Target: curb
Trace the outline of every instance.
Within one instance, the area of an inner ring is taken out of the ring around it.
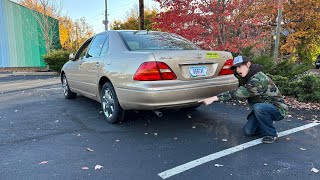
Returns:
[[[39,76],[37,75],[42,76],[48,76],[59,75],[59,73],[55,72],[13,72],[12,75],[24,75],[22,76],[30,75]]]

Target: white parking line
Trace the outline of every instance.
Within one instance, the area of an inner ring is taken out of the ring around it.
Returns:
[[[262,138],[260,138],[234,147],[217,152],[209,155],[189,162],[173,168],[165,171],[158,174],[162,179],[166,179],[170,177],[178,174],[188,170],[195,167],[199,166],[203,164],[217,159],[231,154],[248,148],[263,143],[261,142]],[[295,128],[278,133],[279,138],[280,137],[304,130],[315,126],[320,125],[319,123],[310,123],[305,125]]]

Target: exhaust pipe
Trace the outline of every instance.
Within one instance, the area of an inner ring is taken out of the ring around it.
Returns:
[[[157,110],[153,110],[153,111],[158,117],[162,117],[162,112],[161,112]]]

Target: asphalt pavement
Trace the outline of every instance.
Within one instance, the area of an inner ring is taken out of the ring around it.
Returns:
[[[264,144],[258,143],[244,149],[246,144],[252,144],[259,141],[258,137],[245,137],[242,132],[242,128],[246,120],[246,115],[250,112],[248,107],[235,103],[215,103],[209,106],[202,106],[194,111],[165,111],[160,119],[151,111],[135,112],[130,112],[126,122],[114,125],[107,123],[104,119],[99,103],[79,95],[76,99],[70,100],[64,99],[59,77],[55,76],[46,77],[12,76],[0,77],[0,179],[113,179],[117,180],[128,179],[132,180],[169,179],[183,180],[188,179],[310,179],[319,179],[320,173],[313,172],[320,169],[320,138],[320,126],[316,125],[279,138],[274,144]],[[309,119],[299,120],[295,115],[275,123],[279,133],[312,124]],[[177,173],[167,178],[160,175],[168,171]],[[235,147],[239,147],[237,151],[230,151]],[[208,160],[209,156],[214,159]],[[312,115],[317,118],[317,114]]]

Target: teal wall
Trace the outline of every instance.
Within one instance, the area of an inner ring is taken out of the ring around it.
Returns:
[[[46,54],[45,43],[44,39],[42,35],[40,26],[35,17],[34,16],[35,12],[29,9],[8,0],[0,0],[0,67],[42,67],[46,66],[43,61],[42,55]],[[58,20],[51,18],[49,19],[55,23],[57,33],[59,31]],[[59,44],[59,32],[55,38],[56,44]]]

